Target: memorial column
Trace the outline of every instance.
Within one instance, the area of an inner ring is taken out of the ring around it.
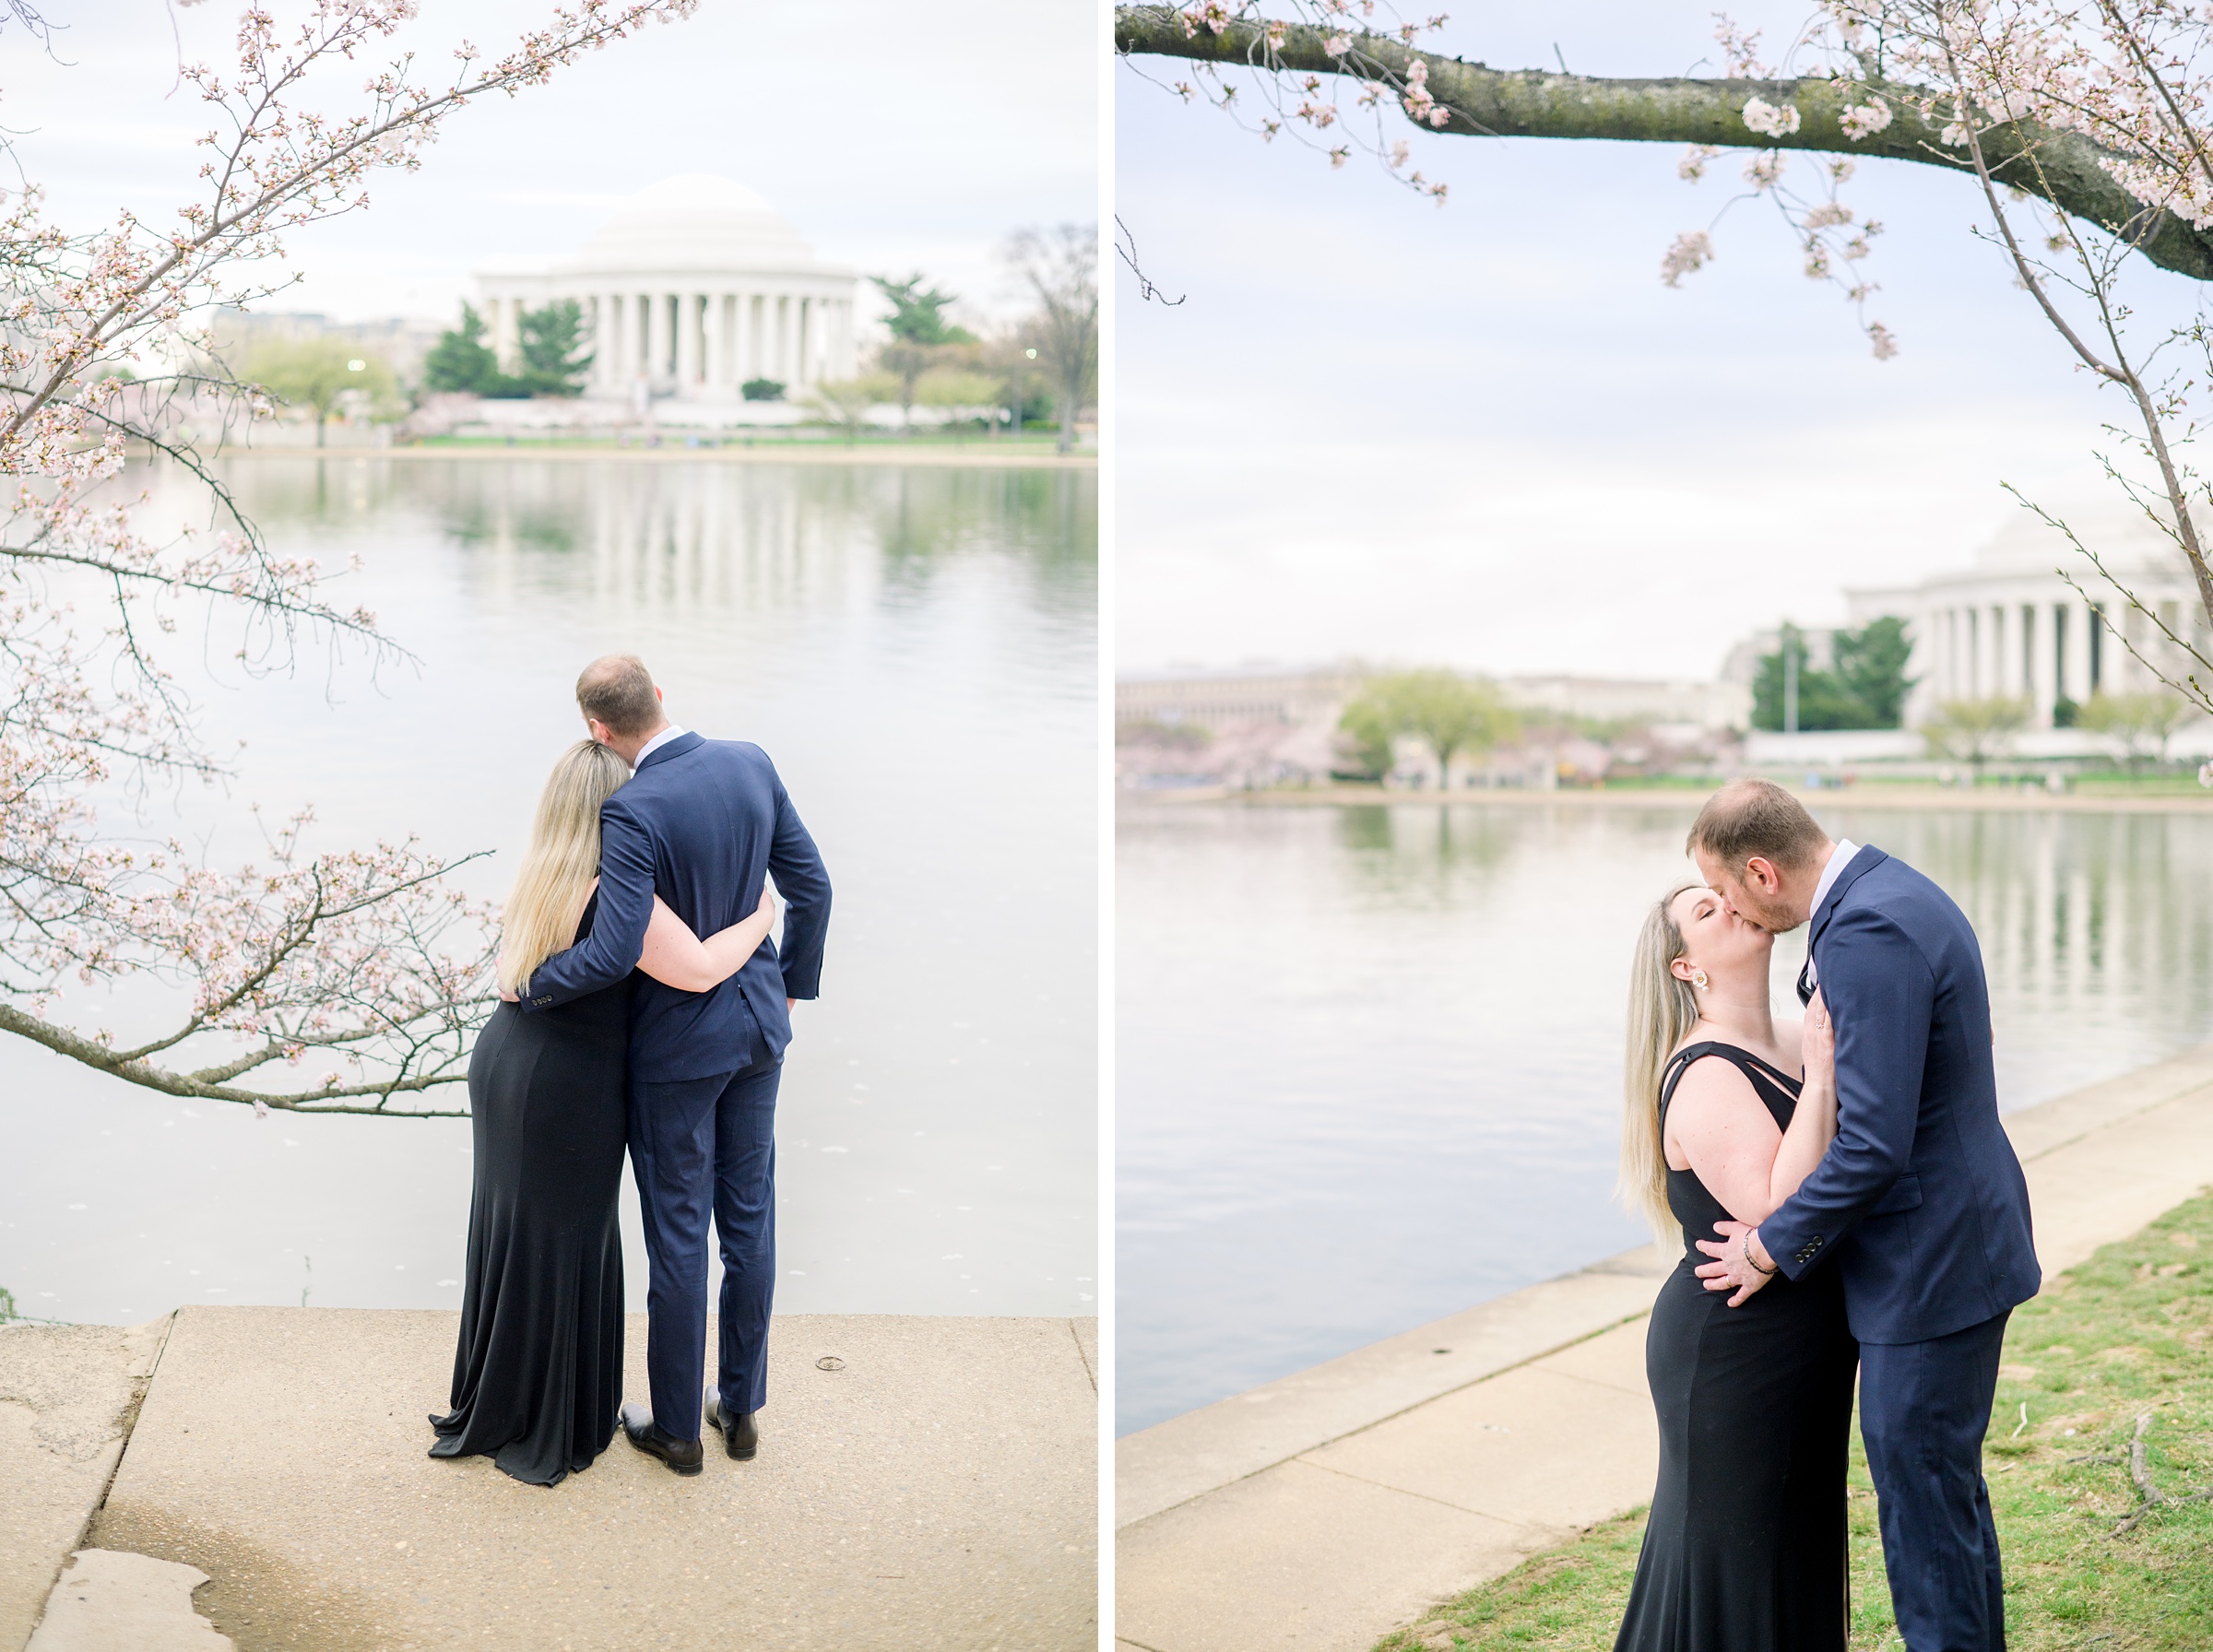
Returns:
[[[655,291],[648,298],[646,376],[652,388],[657,389],[669,372],[672,355],[671,325],[673,319],[673,296],[664,291]]]
[[[2026,644],[2030,656],[2030,726],[2040,730],[2053,727],[2053,711],[2059,692],[2053,610],[2050,604],[2038,602],[2029,610],[2029,632]]]
[[[701,331],[702,324],[700,295],[687,290],[677,297],[676,394],[687,397],[695,394],[701,375],[702,366]]]
[[[728,301],[727,295],[718,292],[705,294],[703,327],[703,364],[700,378],[702,393],[710,397],[717,395],[728,384],[726,310]]]

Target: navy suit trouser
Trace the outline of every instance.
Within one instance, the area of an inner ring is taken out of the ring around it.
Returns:
[[[1884,1555],[1899,1630],[1909,1652],[2003,1652],[2005,1639],[2004,1591],[1998,1546],[1982,1462],[2007,1312],[1948,1335],[1911,1344],[1861,1344],[1860,1400],[1862,1431],[1877,1494]]]
[[[774,1059],[738,1073],[689,1080],[630,1083],[628,1096],[629,1147],[640,1201],[649,1264],[648,1375],[655,1422],[680,1439],[697,1439],[702,1416],[710,1215],[719,1241],[724,1274],[718,1306],[718,1392],[726,1412],[753,1412],[764,1407],[766,1347],[775,1278],[774,1122],[781,1064]]]

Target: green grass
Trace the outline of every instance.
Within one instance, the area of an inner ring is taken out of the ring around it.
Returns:
[[[2012,1316],[1985,1459],[2006,1568],[2008,1646],[2019,1652],[2200,1652],[2213,1645],[2213,1501],[2156,1505],[2131,1532],[2114,1530],[2139,1502],[2127,1460],[2139,1415],[2150,1411],[2144,1453],[2150,1481],[2169,1497],[2213,1486],[2213,1197],[2181,1206],[2131,1239],[2105,1248]],[[1469,1652],[1610,1652],[1633,1575],[1645,1518],[1641,1510],[1602,1525],[1500,1577],[1442,1604],[1422,1621],[1377,1643],[1377,1652],[1462,1648]],[[1854,1652],[1899,1648],[1883,1572],[1874,1493],[1856,1434],[1849,1483]]]

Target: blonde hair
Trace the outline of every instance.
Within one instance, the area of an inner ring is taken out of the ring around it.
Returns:
[[[1625,1207],[1646,1217],[1662,1244],[1678,1243],[1683,1233],[1669,1204],[1659,1094],[1668,1061],[1699,1015],[1692,985],[1674,975],[1671,965],[1685,953],[1685,941],[1670,910],[1675,898],[1703,885],[1686,881],[1670,890],[1649,912],[1640,929],[1632,961],[1627,1020],[1624,1124],[1616,1195]]]
[[[568,749],[556,762],[538,800],[529,844],[504,911],[503,938],[497,963],[497,978],[502,990],[517,991],[544,960],[572,945],[598,866],[600,848],[599,808],[631,777],[628,764],[609,749],[587,738]]]

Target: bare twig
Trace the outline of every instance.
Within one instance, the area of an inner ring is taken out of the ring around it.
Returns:
[[[2116,1538],[2133,1530],[2156,1508],[2180,1506],[2197,1502],[2213,1501],[2213,1486],[2179,1495],[2163,1493],[2151,1479],[2148,1464],[2147,1435],[2155,1412],[2149,1408],[2137,1416],[2127,1458],[2130,1476],[2137,1495],[2137,1502],[2106,1535]]]

